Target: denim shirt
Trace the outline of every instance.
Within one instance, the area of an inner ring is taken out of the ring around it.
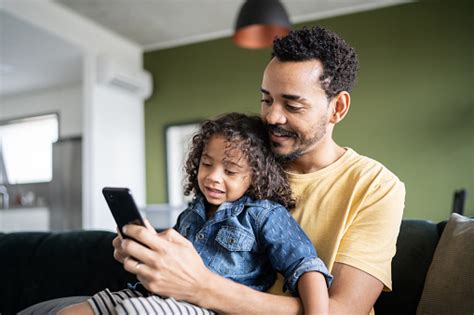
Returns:
[[[275,281],[277,271],[285,277],[284,291],[288,290],[294,295],[298,295],[297,284],[300,277],[303,273],[310,271],[316,271],[321,273],[325,276],[327,285],[331,285],[332,277],[324,264],[317,254],[311,242],[298,224],[291,216],[286,208],[279,204],[268,200],[253,200],[245,195],[236,201],[222,203],[211,218],[206,219],[205,203],[202,196],[196,197],[187,209],[180,214],[174,228],[191,242],[209,269],[224,277],[260,291],[266,291]]]

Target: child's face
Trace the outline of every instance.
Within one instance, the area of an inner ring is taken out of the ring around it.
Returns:
[[[212,136],[204,150],[200,161],[198,173],[198,181],[199,187],[209,204],[213,205],[215,210],[221,204],[227,201],[234,201],[240,198],[247,191],[250,186],[251,180],[251,170],[247,160],[238,149],[231,150],[226,154],[226,143],[225,137],[219,136]]]

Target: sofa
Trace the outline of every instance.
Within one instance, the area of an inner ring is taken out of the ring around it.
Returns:
[[[12,314],[41,301],[61,297],[79,295],[90,295],[106,287],[115,290],[124,288],[128,282],[134,282],[133,276],[123,270],[121,265],[112,258],[113,248],[111,243],[116,234],[111,232],[99,231],[74,231],[57,233],[41,232],[21,232],[0,234],[0,271],[1,275],[0,298],[0,315]],[[377,301],[375,307],[376,314],[415,314],[423,291],[426,277],[441,235],[446,225],[446,221],[437,223],[421,220],[403,220],[397,244],[397,253],[393,260],[393,292],[383,292]]]

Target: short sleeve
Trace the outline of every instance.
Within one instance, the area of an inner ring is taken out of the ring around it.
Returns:
[[[343,263],[359,269],[373,276],[379,280],[384,284],[384,290],[391,291],[391,262],[396,250],[396,243],[400,227],[404,207],[405,193],[405,188],[403,183],[390,173],[376,178],[365,194],[360,196],[361,200],[360,207],[348,218],[353,222],[349,222],[343,235],[339,249],[336,256],[335,262]]]
[[[285,278],[284,291],[288,290],[294,295],[298,295],[297,284],[299,279],[304,272],[314,271],[322,273],[325,276],[328,286],[332,283],[332,278],[324,263],[318,257],[313,245],[296,221],[292,218],[287,209],[281,206],[271,209],[259,225],[259,241],[264,248],[268,258],[274,269],[281,273]]]

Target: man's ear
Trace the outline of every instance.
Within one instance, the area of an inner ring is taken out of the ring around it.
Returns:
[[[331,106],[331,110],[329,122],[336,124],[340,122],[346,115],[349,109],[350,105],[350,96],[349,92],[345,91],[342,91],[336,95],[331,101],[330,106]]]

